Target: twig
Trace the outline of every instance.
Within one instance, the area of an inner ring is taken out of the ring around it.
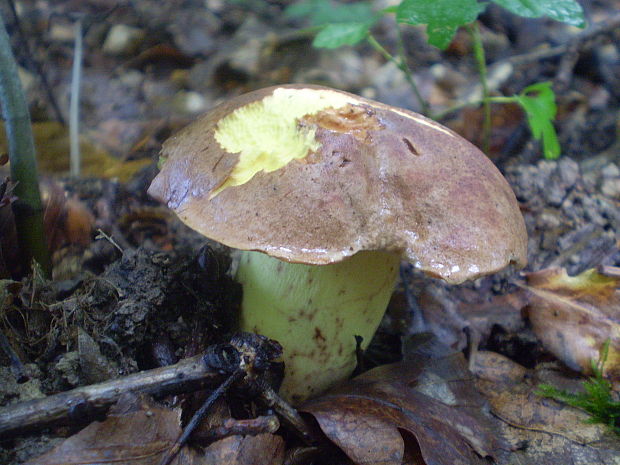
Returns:
[[[279,396],[270,386],[263,386],[260,392],[260,398],[265,404],[274,409],[277,414],[282,418],[283,422],[287,424],[302,440],[308,444],[312,444],[317,442],[315,436],[310,429],[307,424],[296,410]]]
[[[99,228],[98,230],[97,228],[98,235],[94,238],[97,240],[104,239],[106,240],[114,246],[123,255],[124,251],[122,247],[117,243],[111,235],[109,235]]]
[[[397,68],[403,72],[406,79],[413,91],[421,107],[423,113],[428,114],[429,110],[428,103],[423,99],[412,74],[411,70],[405,61],[403,55],[399,60],[395,57],[379,43],[373,35],[369,34],[367,38],[370,45],[377,51],[388,61],[392,62]]]
[[[73,407],[87,405],[87,412],[100,413],[115,403],[123,393],[130,391],[160,396],[203,389],[221,383],[225,378],[222,374],[207,369],[200,355],[180,361],[176,365],[141,372],[102,383],[83,387],[43,398],[10,405],[0,409],[0,436],[39,429],[55,424],[68,423]]]
[[[413,72],[408,64],[406,52],[402,30],[400,24],[396,24],[396,28],[398,40],[398,54],[406,76],[418,101],[421,106],[421,113],[427,117],[430,113],[430,107],[428,102],[422,96],[413,77]]]
[[[193,438],[198,441],[205,442],[211,442],[234,435],[253,436],[266,433],[273,434],[280,428],[280,422],[276,415],[271,414],[248,419],[240,419],[229,418],[225,420],[221,426],[216,426],[207,430],[203,429],[198,430],[194,433]]]
[[[501,64],[508,63],[514,66],[521,66],[528,65],[533,62],[557,57],[565,54],[574,43],[579,44],[578,51],[582,52],[591,48],[597,43],[596,40],[602,35],[610,34],[616,29],[620,27],[620,12],[608,18],[593,25],[573,38],[567,43],[547,48],[540,48],[533,51],[522,54],[509,57],[494,63],[493,66],[500,66]]]
[[[238,369],[230,375],[218,388],[213,391],[200,408],[193,416],[181,434],[161,460],[159,465],[169,465],[176,456],[182,447],[187,441],[196,428],[201,423],[212,406],[219,398],[225,394],[232,384],[245,375],[245,371]]]

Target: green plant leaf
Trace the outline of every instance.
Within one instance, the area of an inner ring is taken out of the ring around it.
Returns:
[[[420,24],[427,24],[428,43],[444,50],[450,43],[454,35],[459,27],[473,22],[487,5],[479,3],[475,0],[403,0],[397,9],[396,22],[415,25]]]
[[[391,5],[393,6],[389,6],[381,10],[380,9],[381,13],[386,14],[393,14],[397,13],[397,12],[399,5]]]
[[[303,0],[292,4],[286,7],[284,11],[284,15],[289,18],[303,18],[311,15],[312,12],[316,9],[317,3],[325,3],[323,2],[318,2],[315,0]]]
[[[555,20],[579,27],[584,27],[586,23],[581,5],[575,0],[491,0],[495,3],[505,8],[515,14],[524,17],[529,17],[533,18],[545,16]]]
[[[313,26],[329,25],[335,23],[365,23],[375,20],[375,15],[370,2],[363,1],[345,4],[328,0],[302,0],[291,5],[285,10],[285,14],[289,17],[294,18],[300,18],[307,17]]]
[[[552,123],[555,117],[557,110],[555,102],[555,95],[551,87],[551,82],[543,82],[526,87],[520,94],[515,96],[515,100],[519,103],[526,113],[530,129],[535,138],[542,141],[544,157],[547,159],[555,159],[559,157],[561,150],[555,129]]]
[[[350,22],[348,23],[340,23],[330,24],[323,28],[316,36],[313,42],[313,46],[319,48],[325,48],[332,49],[347,45],[354,45],[365,39],[369,33],[369,29],[374,22],[357,23],[359,22]]]

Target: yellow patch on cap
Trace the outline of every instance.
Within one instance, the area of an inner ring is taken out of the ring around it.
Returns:
[[[242,185],[247,182],[260,171],[272,172],[285,166],[293,160],[302,159],[320,148],[320,143],[315,138],[316,128],[300,125],[299,119],[307,115],[311,115],[327,108],[339,108],[351,103],[360,103],[354,97],[336,91],[320,89],[300,89],[278,88],[270,96],[239,108],[220,120],[217,125],[214,136],[223,150],[232,154],[239,154],[239,160],[226,180],[211,192],[210,198],[214,197],[227,187]]]

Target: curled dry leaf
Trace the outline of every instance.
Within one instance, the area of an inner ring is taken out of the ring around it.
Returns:
[[[563,268],[551,268],[526,274],[528,287],[532,294],[527,310],[534,332],[547,349],[572,369],[588,374],[592,374],[592,361],[599,361],[599,352],[605,342],[610,340],[608,356],[602,374],[617,383],[620,379],[620,276],[609,267],[600,272],[594,269],[587,270],[574,277],[569,277]]]
[[[407,455],[417,455],[421,457],[416,463],[431,465],[468,465],[486,462],[481,457],[496,456],[503,444],[493,433],[488,419],[481,414],[477,399],[472,403],[463,396],[463,386],[470,380],[459,379],[441,380],[436,372],[429,371],[443,390],[450,389],[450,395],[442,394],[432,397],[415,389],[419,379],[430,377],[421,372],[419,362],[403,362],[376,368],[354,379],[343,386],[305,404],[301,410],[313,415],[328,438],[338,446],[357,464],[400,465]],[[449,404],[436,398],[452,398]],[[428,393],[428,381],[424,390]]]
[[[65,191],[60,185],[50,178],[44,178],[40,184],[41,194],[44,207],[44,224],[49,250],[55,251],[68,244],[85,247],[92,241],[92,232],[95,220],[92,214],[80,200],[74,197],[68,197]]]

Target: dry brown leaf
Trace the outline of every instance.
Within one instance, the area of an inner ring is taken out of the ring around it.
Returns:
[[[168,450],[180,433],[180,409],[174,410],[161,407],[145,398],[138,400],[132,396],[122,397],[115,409],[115,413],[111,413],[104,422],[94,422],[47,453],[35,459],[28,461],[26,465],[57,465],[115,463],[130,463],[134,465],[149,465],[157,463],[162,453]],[[172,462],[176,465],[189,462]]]
[[[468,380],[443,377],[446,367],[435,370],[421,370],[419,362],[403,362],[375,368],[339,388],[304,405],[302,410],[312,414],[327,437],[337,445],[357,464],[381,464],[422,463],[428,465],[450,465],[486,463],[480,456],[495,456],[502,447],[502,442],[493,433],[488,419],[481,414],[477,399],[473,405],[463,398]],[[421,462],[402,462],[406,453],[419,448],[423,458]],[[437,389],[432,397],[419,391],[416,386],[429,394],[433,384]]]
[[[145,396],[139,397],[130,394],[121,398],[104,422],[94,422],[47,453],[30,461],[25,465],[91,465],[112,463],[138,465],[150,465],[159,463],[162,457],[170,448],[181,433],[180,421],[181,410],[162,407]],[[278,465],[283,463],[285,451],[284,439],[272,434],[259,434],[255,436],[231,436],[215,442],[202,451],[185,446],[170,464],[174,465],[254,465],[261,464]]]
[[[521,365],[498,353],[484,350],[478,350],[475,355],[473,366],[470,368],[475,375],[483,376],[486,381],[499,385],[508,385],[517,384],[523,381],[527,373],[527,369]]]
[[[523,110],[516,104],[506,104],[492,107],[492,126],[493,130],[490,135],[490,145],[487,154],[493,159],[500,156],[524,118]],[[447,126],[473,143],[481,148],[484,144],[484,132],[482,131],[484,115],[483,107],[477,108],[466,108],[459,114],[458,118],[447,123]]]
[[[588,414],[579,410],[573,409],[556,402],[545,400],[532,392],[526,392],[502,391],[493,395],[490,400],[492,411],[501,419],[516,427],[558,435],[580,444],[586,444],[594,442],[601,437],[606,427],[600,424],[587,424]]]
[[[53,252],[68,244],[86,247],[92,240],[92,233],[95,220],[92,214],[80,200],[75,197],[68,197],[64,189],[52,179],[46,178],[40,182],[41,195],[44,206],[44,226],[49,249]]]
[[[256,465],[261,464],[278,465],[283,463],[285,454],[285,445],[282,437],[271,434],[261,434],[254,436],[231,436],[215,442],[205,449],[204,454],[204,465]]]
[[[576,465],[603,465],[619,463],[616,459],[620,456],[620,441],[602,425],[585,423],[589,415],[572,407],[538,396],[535,392],[541,382],[551,383],[560,389],[566,389],[576,381],[555,370],[529,370],[499,354],[485,351],[478,351],[473,369],[478,378],[477,385],[489,400],[492,413],[501,420],[499,429],[514,448],[509,464],[523,463],[541,465],[555,465],[569,463]]]
[[[594,269],[587,270],[574,277],[569,277],[563,268],[551,268],[526,274],[528,287],[532,295],[527,311],[534,331],[545,347],[570,368],[588,374],[592,374],[592,361],[599,361],[599,352],[605,342],[610,341],[607,360],[603,370],[604,375],[616,382],[620,381],[620,277],[611,273],[603,274]]]

